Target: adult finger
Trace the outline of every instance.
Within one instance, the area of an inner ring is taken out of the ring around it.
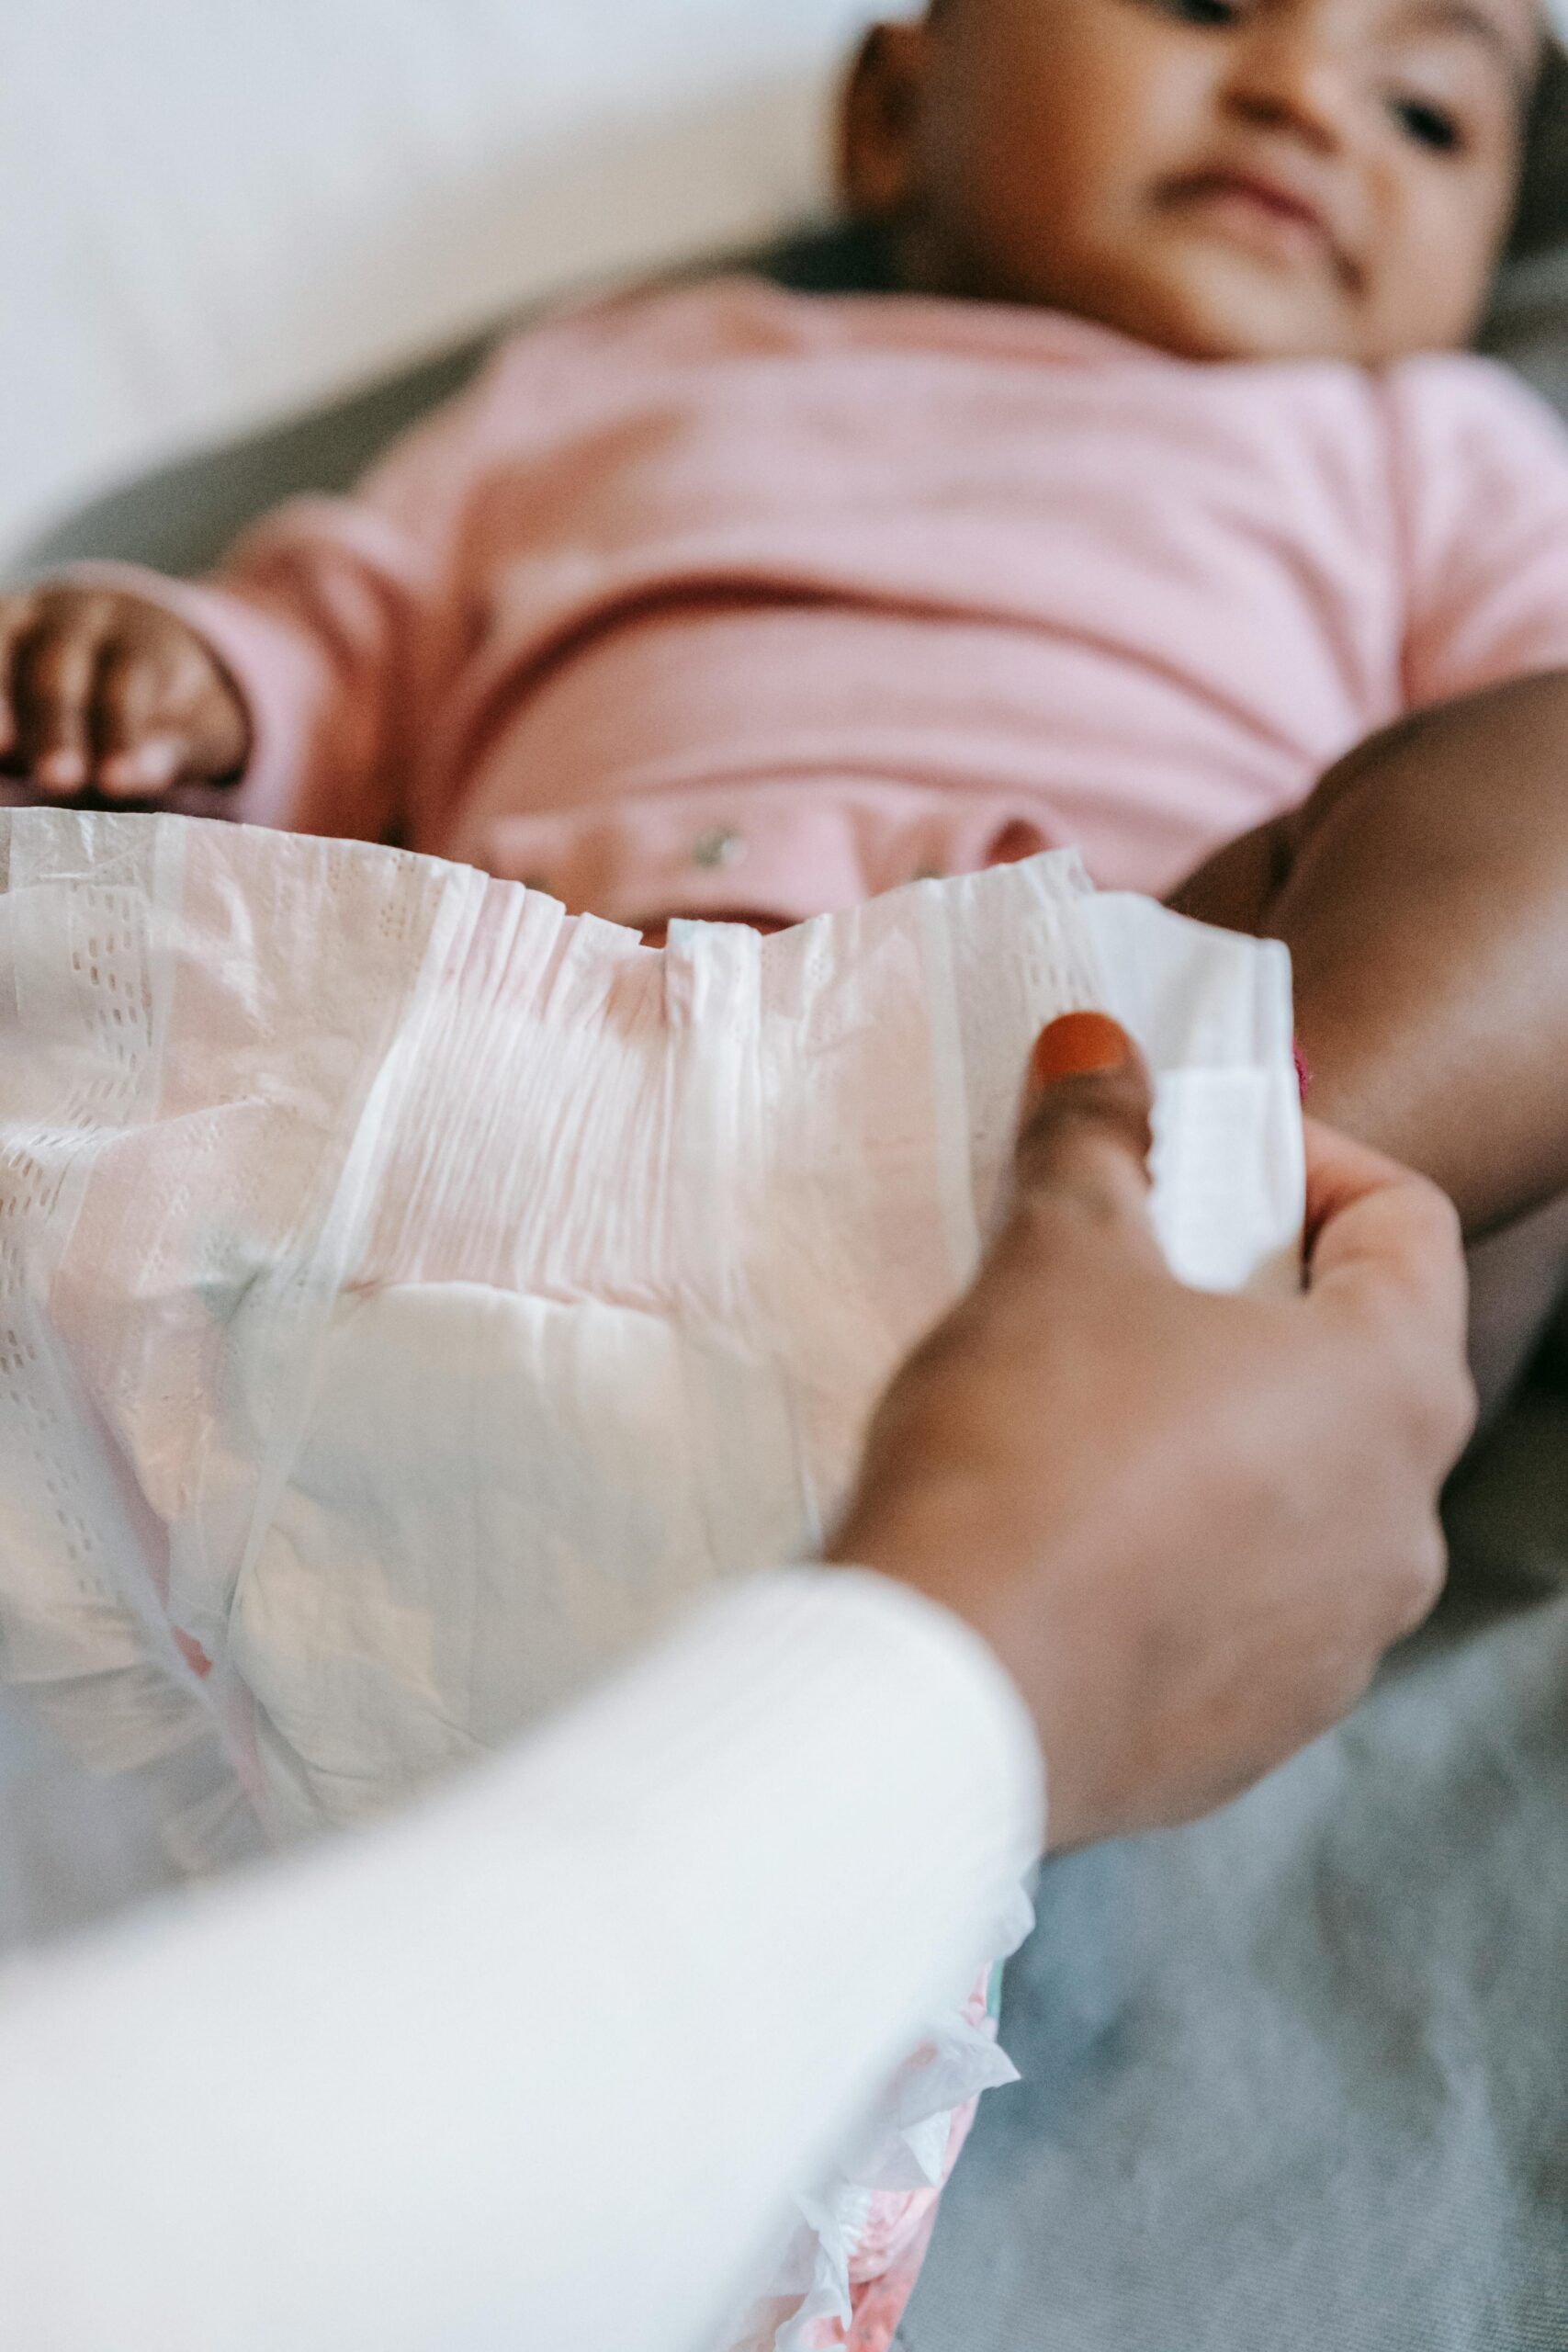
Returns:
[[[0,761],[15,751],[17,740],[17,722],[13,688],[13,674],[17,653],[35,617],[34,600],[27,594],[0,598]]]
[[[54,624],[46,618],[23,639],[17,653],[15,674],[19,752],[27,771],[42,791],[67,797],[81,792],[90,780],[92,757],[90,713],[99,645],[97,633],[79,618]]]
[[[1339,1254],[1340,1237],[1330,1252],[1327,1230],[1349,1209],[1380,1195],[1427,1194],[1429,1205],[1445,1204],[1441,1193],[1401,1163],[1323,1122],[1308,1117],[1303,1122],[1306,1159],[1306,1229],[1309,1253],[1315,1256],[1322,1242],[1325,1256]]]
[[[1310,1283],[1314,1293],[1330,1297],[1377,1289],[1405,1304],[1461,1350],[1467,1324],[1468,1286],[1460,1219],[1452,1204],[1436,1185],[1373,1149],[1314,1121],[1305,1122],[1307,1176],[1306,1231]]]
[[[1043,1032],[1032,1058],[1016,1163],[1016,1201],[1116,1234],[1136,1258],[1152,1267],[1164,1267],[1148,1217],[1148,1159],[1152,1145],[1152,1087],[1143,1057],[1127,1033],[1106,1014],[1089,1012],[1065,1015]]]
[[[1440,1189],[1369,1148],[1310,1119],[1306,1124],[1309,1307],[1323,1317],[1349,1317],[1364,1330],[1370,1324],[1394,1348],[1390,1363],[1401,1366],[1441,1470],[1455,1459],[1473,1429],[1476,1402],[1465,1359],[1469,1284],[1458,1214]]]

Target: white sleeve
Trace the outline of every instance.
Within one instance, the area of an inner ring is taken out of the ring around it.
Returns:
[[[946,1613],[870,1574],[804,1569],[755,1579],[711,1605],[660,1652],[521,1749],[410,1818],[12,1971],[0,1992],[0,2337],[15,2352],[462,2352],[500,2345],[601,2352],[699,2352],[757,2280],[795,2188],[817,2176],[931,2014],[973,1973],[998,1902],[1040,1849],[1043,1779],[1032,1726],[1012,1685],[985,1646]]]

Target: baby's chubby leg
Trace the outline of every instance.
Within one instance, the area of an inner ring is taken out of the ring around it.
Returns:
[[[1568,1248],[1568,672],[1522,679],[1414,716],[1362,744],[1330,772],[1299,810],[1219,853],[1175,895],[1174,905],[1202,919],[1283,939],[1295,960],[1299,1034],[1317,1113],[1434,1177],[1456,1200],[1473,1250],[1477,1373],[1494,1392],[1549,1311]]]

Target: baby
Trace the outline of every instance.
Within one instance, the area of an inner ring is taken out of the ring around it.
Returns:
[[[197,587],[96,566],[0,604],[0,758],[22,794],[158,802],[310,831],[389,838],[518,879],[658,936],[677,914],[785,924],[901,884],[1077,842],[1100,883],[1165,894],[1208,919],[1278,933],[1296,954],[1302,1040],[1321,1111],[1434,1174],[1477,1238],[1568,1191],[1568,1099],[1556,1068],[1568,1031],[1568,439],[1495,366],[1464,355],[1508,229],[1544,42],[1535,0],[936,0],[922,20],[878,28],[854,65],[843,116],[842,187],[886,291],[811,298],[743,277],[579,309],[513,342],[470,391],[377,465],[355,499],[296,501],[246,536],[215,581]],[[1539,1215],[1527,1227],[1530,1299],[1557,1239]]]
[[[1533,0],[936,0],[923,19],[875,30],[851,76],[842,139],[844,192],[877,290],[812,298],[742,277],[579,309],[511,344],[473,390],[378,465],[352,501],[300,500],[250,532],[215,581],[196,586],[96,566],[0,603],[0,759],[20,797],[160,803],[312,831],[389,839],[487,868],[658,936],[679,915],[783,926],[900,885],[1078,842],[1096,879],[1288,941],[1297,962],[1300,1034],[1322,1110],[1446,1184],[1473,1237],[1504,1234],[1498,1362],[1526,1334],[1560,1242],[1553,1203],[1568,1191],[1568,438],[1526,392],[1463,350],[1508,230],[1543,40]],[[863,2272],[855,2345],[888,2343],[931,2221],[894,2202],[886,2256]]]

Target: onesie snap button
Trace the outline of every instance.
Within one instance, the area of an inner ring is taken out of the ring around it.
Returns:
[[[745,862],[750,847],[742,835],[728,828],[716,827],[701,835],[694,846],[691,854],[691,862],[698,867],[710,870],[734,867]]]

